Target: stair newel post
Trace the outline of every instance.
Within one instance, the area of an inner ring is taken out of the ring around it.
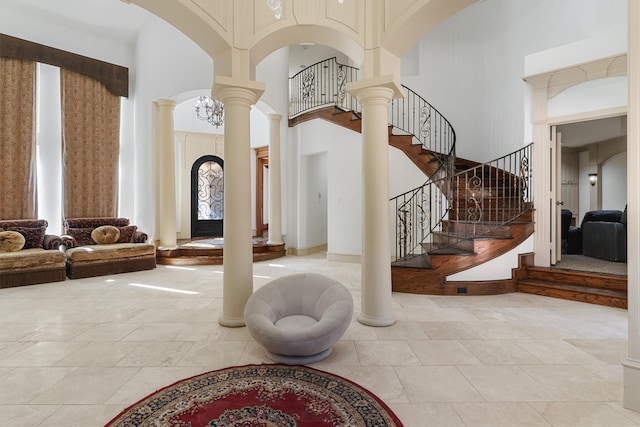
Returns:
[[[392,310],[391,257],[390,252],[389,185],[388,174],[389,166],[388,149],[387,113],[390,100],[401,95],[400,87],[391,76],[382,76],[350,84],[348,91],[359,101],[362,109],[363,171],[363,199],[362,264],[362,309],[358,319],[360,323],[371,326],[389,326],[395,323],[395,317]]]

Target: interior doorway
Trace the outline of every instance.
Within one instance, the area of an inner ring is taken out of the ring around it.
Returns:
[[[268,233],[269,219],[269,210],[268,206],[269,200],[269,154],[268,147],[260,147],[255,149],[256,153],[256,236],[265,238]]]
[[[579,227],[586,212],[603,209],[624,210],[626,203],[627,182],[626,177],[626,133],[627,129],[626,114],[609,117],[559,124],[551,130],[561,134],[561,140],[558,149],[557,198],[558,208],[554,214],[558,225],[562,226],[561,216],[562,210],[571,211],[569,226]],[[562,252],[558,248],[557,261],[560,261]],[[567,248],[567,241],[562,244]],[[574,248],[570,254],[575,254]]]
[[[219,237],[223,236],[224,205],[224,163],[222,159],[216,156],[210,155],[206,155],[201,157],[194,162],[191,169],[191,237]]]

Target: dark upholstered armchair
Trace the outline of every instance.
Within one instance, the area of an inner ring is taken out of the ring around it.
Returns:
[[[582,254],[604,259],[615,258],[620,258],[621,254],[621,242],[619,237],[615,237],[616,234],[615,229],[623,225],[621,222],[623,212],[619,210],[597,210],[587,212],[584,216],[580,228],[573,227],[569,228],[567,254]],[[624,259],[626,262],[626,224],[622,227],[625,231],[624,246]],[[612,252],[615,245],[616,249],[618,255],[605,255],[605,252]],[[592,224],[586,225],[590,223],[597,223],[597,225]]]
[[[569,232],[572,216],[573,215],[571,210],[566,209],[562,209],[561,212],[561,239],[563,240],[567,240]]]
[[[583,255],[616,262],[627,262],[627,242],[626,219],[626,207],[618,222],[592,221],[588,222],[583,225]]]

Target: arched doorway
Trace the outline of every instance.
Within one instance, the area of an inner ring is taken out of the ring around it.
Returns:
[[[210,155],[206,155],[201,157],[194,162],[191,169],[191,237],[217,237],[223,235],[224,199],[224,175],[223,171],[224,163],[222,159],[216,156]]]

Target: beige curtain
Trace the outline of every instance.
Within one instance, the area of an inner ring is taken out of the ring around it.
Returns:
[[[36,217],[36,182],[35,117],[35,84],[36,62],[7,58],[0,58],[0,219],[27,219]]]
[[[63,187],[64,209],[63,214],[65,218],[88,217],[115,217],[117,213],[120,114],[120,98],[110,93],[100,82],[84,75],[62,69],[61,75],[62,124],[63,164]]]

